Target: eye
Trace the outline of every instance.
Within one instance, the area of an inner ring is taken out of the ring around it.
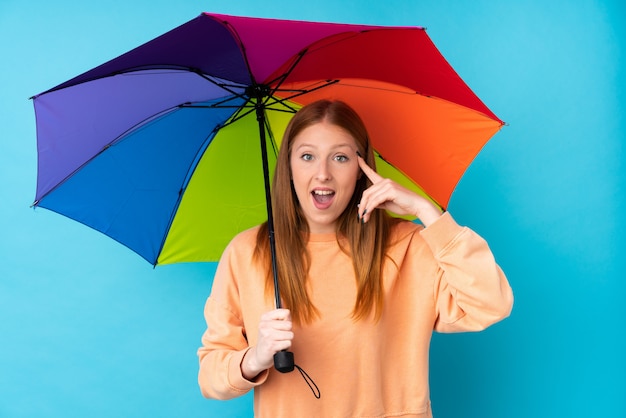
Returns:
[[[345,155],[337,155],[336,157],[335,155],[335,160],[339,162],[346,162],[350,159]]]
[[[312,154],[307,153],[303,153],[300,158],[305,161],[311,161],[313,158]]]

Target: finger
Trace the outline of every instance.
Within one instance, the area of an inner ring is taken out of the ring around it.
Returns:
[[[361,213],[362,222],[367,222],[370,218],[373,211],[377,209],[388,209],[387,205],[395,199],[394,183],[388,179],[382,178],[381,181],[364,191],[359,207]]]
[[[263,347],[273,347],[277,343],[283,343],[287,341],[292,341],[294,338],[294,332],[290,330],[285,330],[277,328],[270,326],[260,326],[259,331],[258,344]]]
[[[266,335],[270,335],[272,333],[276,331],[281,332],[288,331],[288,332],[292,330],[292,323],[290,313],[290,311],[285,309],[278,309],[271,311],[267,312],[261,316],[259,327],[260,331]]]
[[[292,340],[290,339],[283,339],[285,340],[280,340],[274,341],[267,347],[267,351],[263,350],[266,353],[267,357],[272,358],[274,354],[280,351],[290,349],[292,345]]]
[[[274,320],[272,321],[267,323],[269,327],[270,328],[274,330],[281,331],[291,331],[292,329],[292,321]]]
[[[261,321],[259,325],[259,331],[262,335],[267,336],[275,335],[279,333],[292,332],[292,323],[289,321],[278,321],[275,320],[271,321]]]
[[[259,341],[263,341],[267,344],[271,344],[275,342],[282,341],[290,341],[294,339],[294,332],[290,330],[281,330],[274,328],[259,328]]]
[[[254,347],[254,356],[257,365],[255,370],[263,370],[273,366],[273,357],[277,352],[290,349],[292,345],[292,338],[287,338],[278,340],[272,339],[265,341],[260,339],[258,344]]]
[[[376,171],[369,166],[366,161],[362,158],[358,152],[357,153],[357,160],[360,167],[363,172],[368,178],[371,182],[375,184],[376,183],[383,179],[383,177],[379,175]]]
[[[287,309],[274,309],[274,310],[266,312],[261,316],[261,320],[265,320],[268,321],[273,320],[290,321],[291,319],[290,311]]]

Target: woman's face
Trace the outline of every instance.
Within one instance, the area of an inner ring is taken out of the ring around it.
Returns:
[[[336,125],[324,121],[305,128],[293,140],[290,158],[291,174],[295,191],[311,233],[335,233],[337,220],[347,206],[353,194],[360,171],[356,157],[357,145],[353,137],[345,130]]]

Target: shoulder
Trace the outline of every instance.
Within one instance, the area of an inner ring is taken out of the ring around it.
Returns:
[[[452,242],[462,239],[466,236],[469,228],[458,225],[449,213],[445,212],[433,223],[426,228],[421,224],[404,220],[396,220],[391,228],[389,244],[391,248],[396,247],[412,247],[416,248],[427,247],[436,253],[445,248]]]
[[[251,257],[256,247],[257,237],[260,228],[260,224],[256,226],[238,233],[227,245],[223,253],[222,258],[235,256],[238,257]]]
[[[413,222],[406,220],[401,219],[393,220],[390,230],[390,244],[392,245],[399,242],[407,240],[411,240],[414,236],[424,229],[424,226],[418,223]]]
[[[258,225],[251,228],[245,230],[237,234],[231,241],[229,245],[248,245],[251,243],[256,245],[256,241],[259,230],[261,226]]]
[[[410,247],[420,246],[424,243],[420,236],[420,232],[425,229],[421,224],[402,219],[394,219],[389,232],[386,254],[396,260],[403,259]]]
[[[259,287],[263,290],[264,279],[263,270],[259,264],[254,262],[254,254],[256,243],[256,238],[259,226],[237,233],[226,247],[217,266],[213,281],[210,300],[229,311],[239,318],[243,316],[240,301],[245,295],[256,294]]]
[[[458,225],[449,212],[445,212],[434,222],[426,228],[421,224],[404,220],[397,220],[391,229],[392,243],[394,239],[400,240],[411,238],[414,236],[419,236],[428,242],[440,240],[446,242],[453,239],[465,232],[469,231],[469,228]]]
[[[261,268],[255,260],[256,239],[260,226],[257,226],[238,233],[229,243],[223,251],[216,269],[216,273],[213,285],[219,287],[218,283],[223,284],[233,280],[238,281],[242,279],[240,278],[251,276],[257,267]]]

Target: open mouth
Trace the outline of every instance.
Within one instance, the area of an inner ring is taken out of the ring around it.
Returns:
[[[311,192],[314,201],[316,206],[320,209],[326,208],[331,205],[333,198],[334,200],[335,193],[333,190],[321,189],[316,189]]]

